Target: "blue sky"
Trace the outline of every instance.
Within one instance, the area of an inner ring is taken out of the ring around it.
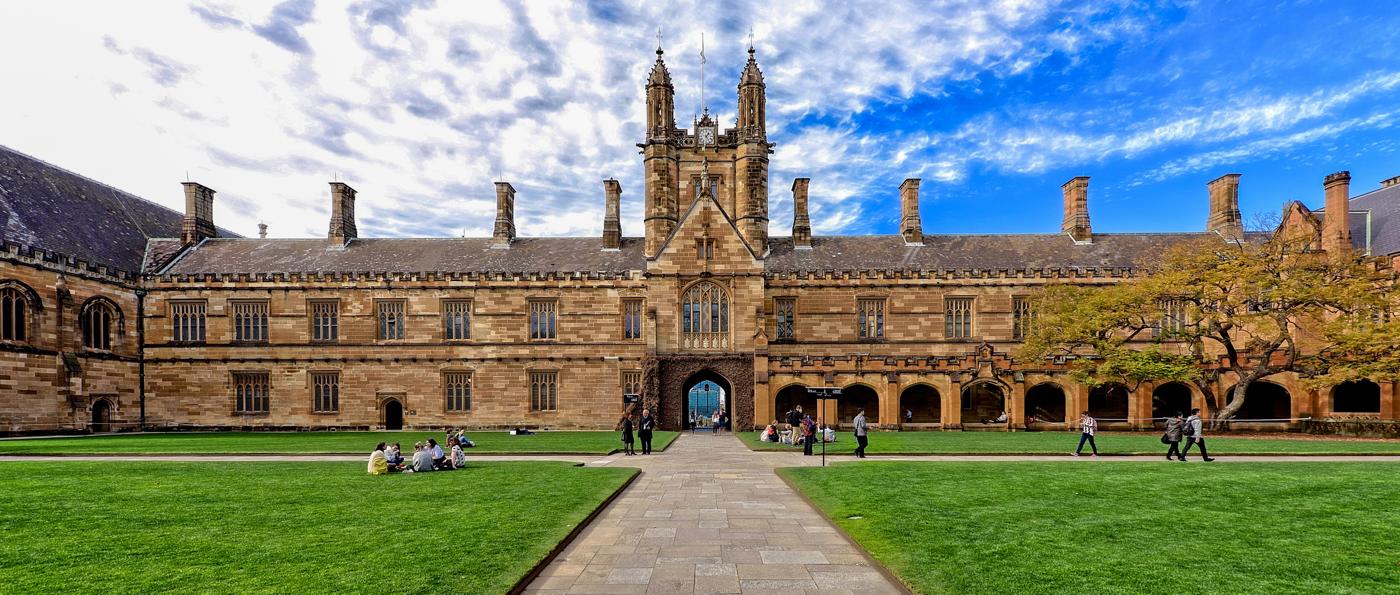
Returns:
[[[370,236],[489,236],[494,208],[493,180],[506,178],[519,190],[516,222],[524,235],[593,235],[601,228],[604,177],[623,182],[624,234],[641,234],[642,168],[635,144],[643,136],[643,85],[660,29],[677,92],[678,122],[688,123],[699,108],[698,40],[705,32],[708,107],[732,126],[735,88],[751,28],[768,87],[769,136],[777,145],[770,174],[772,234],[790,233],[792,177],[810,176],[814,225],[819,233],[894,233],[898,220],[897,188],[905,177],[922,177],[924,230],[931,233],[1055,232],[1061,219],[1060,183],[1076,175],[1090,175],[1090,207],[1096,231],[1201,230],[1207,202],[1205,182],[1225,173],[1240,173],[1244,215],[1277,211],[1287,199],[1320,207],[1323,175],[1348,168],[1357,194],[1400,172],[1396,125],[1400,102],[1400,6],[1382,2],[1060,2],[1031,0],[855,3],[628,2],[227,1],[152,4],[134,12],[120,3],[4,3],[0,18],[0,75],[6,86],[0,143],[180,210],[185,175],[217,189],[216,220],[249,236],[263,220],[277,237],[324,236],[329,207],[327,182],[338,177],[358,188],[360,233]]]

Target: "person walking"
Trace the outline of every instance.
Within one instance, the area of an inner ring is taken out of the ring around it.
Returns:
[[[643,455],[649,455],[651,450],[655,420],[651,415],[648,409],[644,408],[638,426],[638,436],[641,442]]]
[[[857,443],[857,447],[854,455],[858,458],[865,458],[865,451],[868,445],[868,428],[866,419],[864,409],[859,409],[853,421],[854,429],[854,433]]]
[[[621,433],[621,437],[624,447],[624,454],[628,456],[635,455],[634,442],[634,423],[632,414],[629,412],[624,415],[620,423]]]
[[[1166,459],[1170,461],[1181,456],[1179,445],[1182,439],[1184,422],[1181,412],[1176,412],[1174,416],[1167,419],[1166,423],[1165,432],[1162,439],[1164,443],[1169,444],[1169,449],[1166,454]]]
[[[1089,411],[1082,411],[1080,422],[1081,430],[1081,437],[1073,456],[1079,457],[1086,440],[1092,448],[1092,457],[1097,457],[1097,451],[1094,437],[1097,427],[1097,421],[1089,415]]]
[[[1180,451],[1180,461],[1186,461],[1188,452],[1193,444],[1199,445],[1199,449],[1201,453],[1203,461],[1210,462],[1214,460],[1208,454],[1202,431],[1203,426],[1199,408],[1193,408],[1190,415],[1185,422],[1186,444]]]
[[[803,442],[804,455],[809,456],[813,455],[813,449],[815,429],[815,424],[810,416],[805,416],[801,422],[801,430]]]

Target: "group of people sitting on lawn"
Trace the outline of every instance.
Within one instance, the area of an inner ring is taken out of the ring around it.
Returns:
[[[399,472],[409,473],[460,469],[466,467],[466,458],[462,449],[475,446],[474,442],[468,439],[464,430],[450,431],[446,433],[447,451],[432,437],[423,442],[415,442],[413,454],[409,460],[404,457],[397,442],[390,445],[380,441],[370,456],[368,463],[368,473],[372,475],[380,475]]]
[[[837,436],[835,429],[829,425],[819,426],[810,414],[804,414],[801,406],[797,405],[785,415],[786,423],[780,424],[779,420],[773,420],[760,433],[759,437],[760,441],[803,447],[806,454],[811,454],[811,447],[818,439],[826,443],[836,442]]]

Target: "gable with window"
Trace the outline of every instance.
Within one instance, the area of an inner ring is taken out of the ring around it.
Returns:
[[[882,298],[862,298],[857,301],[858,316],[857,321],[859,340],[880,340],[884,338],[885,322],[885,308],[886,300]]]
[[[182,343],[203,343],[206,338],[206,313],[207,305],[205,301],[178,301],[170,303],[170,312],[172,335],[172,341]]]
[[[239,342],[247,342],[262,343],[268,341],[268,301],[236,301],[230,303],[233,321],[234,341]]]
[[[702,260],[709,260],[715,257],[716,240],[713,238],[704,237],[696,239],[697,253],[697,257]]]
[[[317,342],[337,342],[339,337],[339,300],[317,300],[309,303],[311,331],[311,340]]]
[[[792,341],[795,337],[795,298],[775,298],[774,302],[775,316],[775,341]]]
[[[95,350],[110,351],[116,341],[114,337],[120,332],[121,322],[120,310],[111,302],[105,298],[98,297],[90,300],[84,304],[80,314],[80,323],[84,347]]]
[[[553,340],[557,338],[556,330],[557,314],[557,302],[553,300],[529,300],[529,340]]]
[[[468,300],[444,300],[442,304],[443,326],[443,340],[467,340],[471,338],[471,318],[472,302]]]
[[[404,300],[380,300],[376,302],[377,316],[377,338],[381,340],[398,340],[405,338],[405,311],[406,305]]]
[[[684,295],[681,314],[683,347],[690,349],[727,349],[729,344],[729,307],[728,296],[722,288],[713,282],[703,281],[692,286]]]
[[[968,297],[950,297],[945,299],[945,337],[951,339],[964,339],[971,338],[973,332],[974,298]]]

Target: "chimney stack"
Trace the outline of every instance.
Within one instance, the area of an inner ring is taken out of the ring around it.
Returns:
[[[268,227],[267,224],[259,222],[258,226],[259,232],[259,238],[263,239],[267,239],[267,231]]]
[[[493,235],[492,248],[509,248],[510,244],[516,237],[516,232],[513,213],[514,209],[515,189],[507,182],[496,182],[497,209]]]
[[[1396,176],[1381,181],[1381,188],[1388,188],[1400,184],[1400,176]]]
[[[1243,224],[1238,205],[1238,190],[1240,174],[1226,174],[1208,183],[1209,201],[1209,211],[1207,223],[1207,231],[1217,233],[1228,240],[1239,241],[1243,239]]]
[[[610,178],[603,182],[605,190],[605,213],[603,225],[603,246],[605,250],[619,250],[621,242],[620,209],[620,195],[622,190],[619,182],[615,179]]]
[[[796,178],[793,183],[792,188],[794,208],[794,220],[792,230],[792,240],[795,249],[811,249],[811,228],[808,209],[808,193],[810,178]]]
[[[922,245],[923,237],[921,221],[919,211],[919,187],[921,180],[917,178],[911,178],[906,180],[900,185],[901,205],[901,220],[900,229],[906,245]]]
[[[218,236],[212,218],[212,205],[216,191],[201,184],[193,182],[184,182],[185,204],[185,214],[182,222],[181,237],[184,244],[194,244],[206,238]]]
[[[347,184],[340,182],[331,182],[332,211],[329,226],[328,238],[332,241],[344,244],[358,237],[354,213],[356,191]]]
[[[1352,247],[1350,234],[1349,211],[1349,189],[1350,175],[1348,171],[1341,171],[1326,176],[1323,187],[1325,196],[1322,245],[1323,250],[1334,255],[1341,255],[1349,251]]]
[[[1071,236],[1076,243],[1092,243],[1092,232],[1087,204],[1087,188],[1090,177],[1086,176],[1078,176],[1066,182],[1062,187],[1064,202],[1064,216],[1062,224],[1062,232]]]

